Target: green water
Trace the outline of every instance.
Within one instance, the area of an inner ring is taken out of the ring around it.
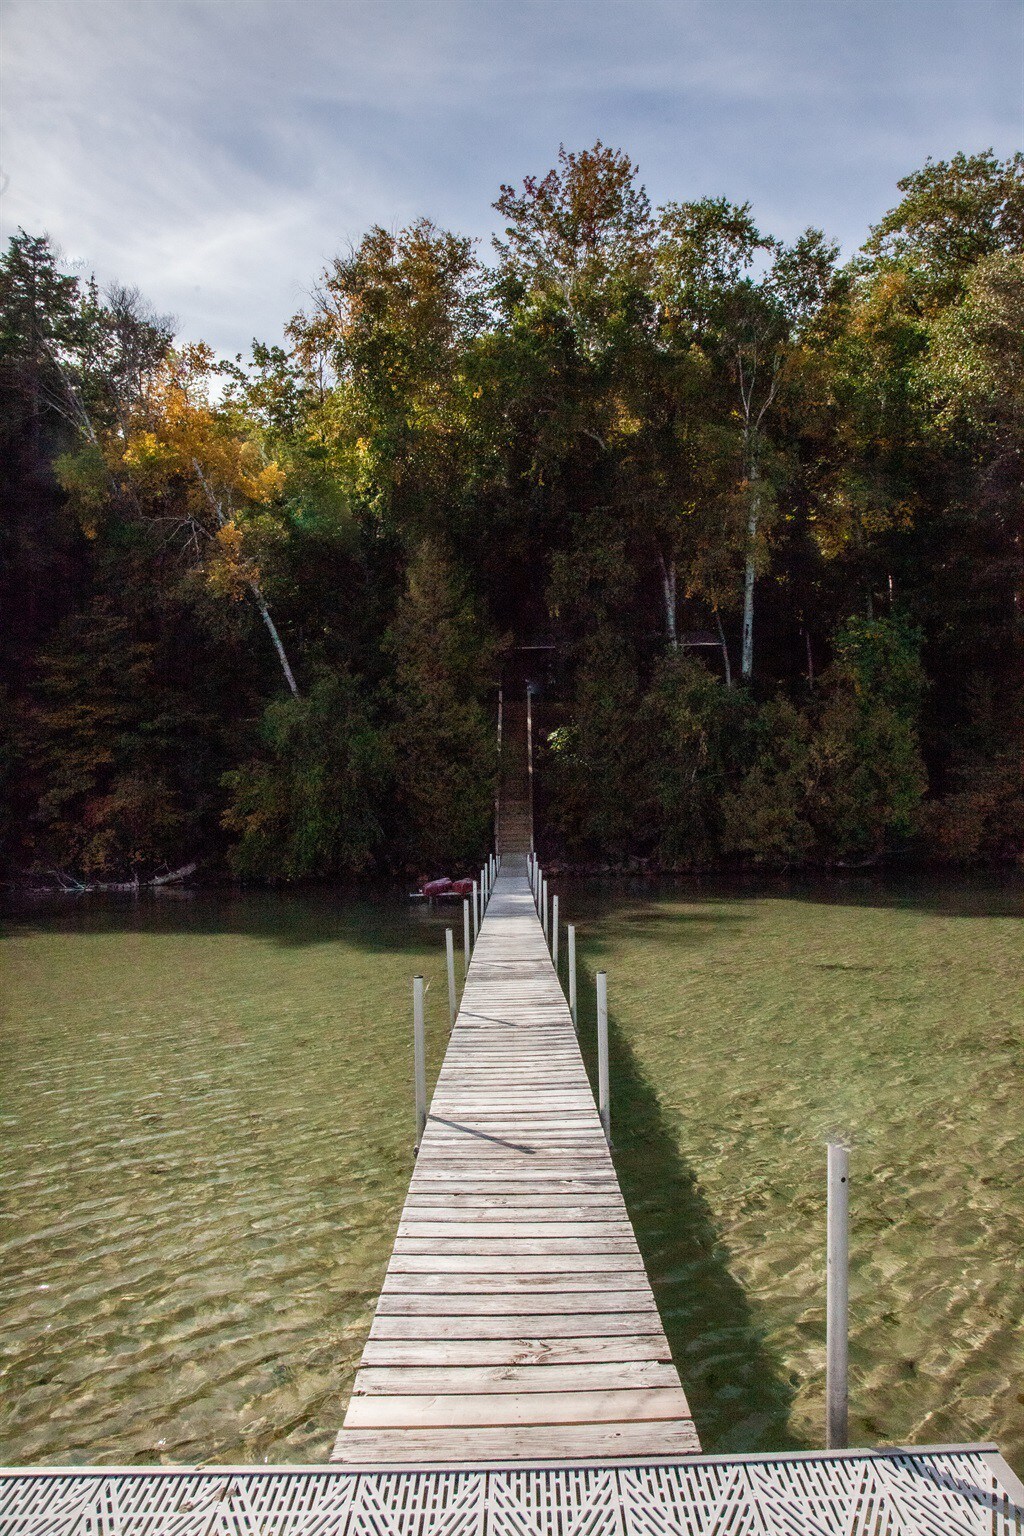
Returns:
[[[561,905],[581,918],[581,954],[589,968],[607,968],[612,1025],[613,1136],[619,1173],[675,1354],[706,1448],[721,1451],[822,1445],[824,1412],[825,1143],[846,1139],[851,1149],[851,1443],[999,1441],[1016,1466],[1024,1465],[1024,898],[1021,886],[911,887],[887,890],[856,883],[746,894],[710,887],[655,896],[612,889],[566,890]]]
[[[412,1165],[409,976],[427,974],[433,1071],[446,1036],[442,918],[395,903],[355,904],[324,897],[208,897],[84,905],[22,915],[5,924],[0,1094],[4,1155],[0,1186],[0,1463],[315,1460],[328,1454],[375,1303]],[[1024,1458],[1024,1135],[1022,1128],[1024,909],[1019,887],[877,889],[856,884],[766,892],[708,887],[666,891],[562,885],[562,913],[580,921],[581,996],[589,1000],[593,968],[608,968],[613,1028],[613,1130],[619,1174],[705,1446],[716,1451],[821,1443],[823,1394],[824,1141],[840,1135],[853,1143],[852,1434],[856,1442],[997,1439],[1019,1467]]]
[[[410,976],[420,970],[430,979],[434,1067],[447,1025],[443,967],[443,923],[400,905],[364,906],[298,898],[203,899],[85,906],[9,923],[3,950],[5,1008],[0,1043],[4,1153],[0,1203],[0,1463],[309,1460],[328,1455],[373,1311],[412,1166]]]

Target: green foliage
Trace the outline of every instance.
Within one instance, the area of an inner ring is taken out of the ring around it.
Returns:
[[[235,838],[230,855],[231,866],[239,876],[289,880],[360,875],[371,867],[383,840],[381,812],[386,800],[392,766],[387,747],[350,678],[338,674],[319,677],[304,697],[276,700],[268,706],[262,722],[262,750],[251,761],[223,776],[230,798],[222,823]]]
[[[721,800],[722,853],[748,863],[783,868],[804,863],[816,853],[816,836],[809,817],[813,725],[806,712],[785,698],[767,702],[756,714],[748,745],[748,762],[735,785],[727,788]]]
[[[721,802],[737,740],[744,727],[750,704],[745,694],[728,689],[699,662],[683,654],[661,660],[637,713],[637,734],[647,747],[646,782],[650,824],[657,832],[658,859],[671,867],[711,862],[719,851]]]
[[[933,161],[897,182],[903,198],[873,230],[864,252],[878,261],[913,274],[916,287],[929,304],[946,304],[959,292],[973,265],[997,252],[1024,253],[1024,154],[1018,152],[1003,163],[989,150],[975,155],[959,152],[949,161]]]
[[[474,868],[490,842],[496,771],[496,736],[483,700],[493,685],[495,653],[449,560],[430,542],[422,544],[409,569],[406,590],[384,644],[394,664],[393,711],[386,732],[393,756],[395,777],[395,816],[404,863],[414,872],[441,872],[449,866]]]
[[[836,637],[834,662],[823,678],[810,757],[810,817],[816,829],[819,847],[838,859],[876,859],[894,842],[901,843],[917,832],[927,777],[921,755],[917,721],[925,679],[920,661],[920,635],[898,620],[853,620]]]
[[[540,757],[539,769],[550,796],[544,823],[572,858],[618,862],[634,849],[638,831],[637,807],[627,787],[638,781],[636,751],[644,747],[632,730],[639,692],[637,676],[613,634],[604,629],[592,636],[579,667],[571,724],[553,733]]]
[[[1024,780],[1024,732],[1020,733],[1017,742],[990,755],[975,754],[958,763],[950,792],[927,807],[926,822],[930,849],[940,858],[953,864],[970,865],[979,861],[1021,863],[1024,858],[1024,796],[1020,790]]]
[[[41,657],[40,676],[23,727],[23,746],[37,798],[23,842],[35,868],[57,867],[83,875],[124,881],[174,859],[184,831],[196,829],[196,818],[186,813],[171,740],[182,723],[152,710],[160,696],[153,642],[133,635],[131,623],[106,600],[68,621]]]
[[[856,260],[841,269],[834,244],[813,228],[786,244],[760,228],[749,206],[714,197],[652,208],[632,159],[600,142],[500,190],[494,261],[485,267],[470,240],[421,218],[398,232],[375,228],[325,272],[312,304],[281,341],[224,365],[202,344],[172,348],[170,330],[128,289],[108,292],[64,270],[46,239],[19,232],[0,261],[0,592],[7,853],[17,868],[48,864],[120,878],[196,857],[259,878],[318,878],[473,868],[489,842],[494,783],[494,692],[507,646],[553,645],[550,690],[566,717],[541,750],[542,832],[554,854],[604,865],[866,863],[896,852],[1024,860],[1018,773],[1024,640],[1020,488],[1024,466],[1024,158],[960,154],[913,172]]]

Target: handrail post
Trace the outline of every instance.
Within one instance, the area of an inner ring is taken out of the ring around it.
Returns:
[[[454,933],[451,927],[445,929],[446,935],[446,956],[450,1022],[450,1027],[454,1027],[457,1009],[456,1002],[454,945]]]
[[[607,992],[607,977],[605,971],[598,971],[596,975],[597,1012],[598,1074],[598,1095],[599,1111],[607,1143],[611,1146],[610,1127],[608,1041]]]
[[[464,976],[468,974],[471,950],[470,925],[471,927],[469,898],[465,897],[463,901],[463,929],[464,951]]]
[[[480,920],[479,899],[479,888],[478,883],[475,879],[473,882],[472,901],[473,935],[474,946],[479,929]]]
[[[827,1264],[826,1345],[826,1449],[845,1449],[848,1442],[848,1205],[849,1199],[848,1150],[845,1146],[829,1143],[827,1151]]]
[[[497,757],[495,781],[494,832],[495,847],[497,847],[501,817],[502,758],[503,744],[503,684],[499,679],[498,688],[497,715]]]
[[[418,1155],[425,1129],[426,1117],[425,1039],[424,1016],[424,978],[418,974],[413,980],[414,1024],[414,1065],[416,1120],[416,1133],[415,1150]]]
[[[557,975],[559,960],[559,898],[557,893],[552,896],[551,939],[551,945],[553,965]]]
[[[530,821],[530,827],[531,851],[533,848],[533,748],[532,695],[531,687],[527,683],[526,694],[526,707],[528,763],[528,805]]]
[[[542,883],[542,925],[545,939],[549,941],[548,885],[546,877]]]
[[[576,929],[574,924],[567,924],[569,1005],[574,1027],[578,1033],[577,987],[576,954]]]

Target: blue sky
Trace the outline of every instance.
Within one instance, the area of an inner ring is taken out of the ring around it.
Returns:
[[[1024,147],[1024,0],[597,0],[108,0],[6,0],[3,44],[2,233],[47,231],[81,269],[136,285],[191,338],[203,337],[225,352],[245,350],[254,335],[274,341],[333,253],[348,248],[372,222],[396,227],[421,214],[487,242],[496,225],[491,205],[500,184],[550,167],[561,143],[580,149],[600,138],[631,153],[654,202],[712,193],[751,201],[762,226],[786,238],[813,222],[853,250],[896,197],[895,180],[927,158],[992,146],[1003,156]]]

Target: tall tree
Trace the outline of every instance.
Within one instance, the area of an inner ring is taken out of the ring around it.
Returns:
[[[677,327],[687,330],[696,344],[711,351],[726,372],[730,388],[730,413],[739,416],[742,441],[742,470],[747,506],[743,591],[741,674],[748,681],[753,673],[754,597],[756,576],[764,561],[764,528],[769,497],[763,474],[766,451],[766,425],[785,381],[824,304],[834,295],[839,280],[836,263],[839,247],[811,228],[789,246],[759,232],[746,205],[737,207],[722,199],[705,199],[696,203],[668,204],[661,213],[658,255],[662,300]]]

